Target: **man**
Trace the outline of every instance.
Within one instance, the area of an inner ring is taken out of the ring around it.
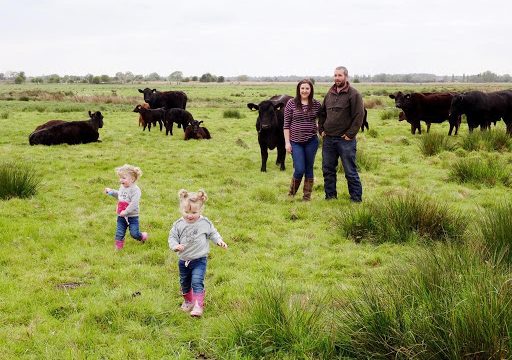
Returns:
[[[348,80],[348,70],[341,65],[334,70],[334,84],[329,90],[324,99],[319,117],[319,132],[323,139],[322,154],[323,158],[322,162],[325,196],[326,200],[338,198],[336,188],[338,157],[340,157],[344,170],[351,201],[356,202],[362,202],[362,187],[356,166],[356,136],[362,124],[364,115],[364,107],[362,97],[356,89],[351,86]]]

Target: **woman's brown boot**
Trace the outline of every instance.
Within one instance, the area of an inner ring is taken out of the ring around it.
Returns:
[[[301,179],[297,179],[293,177],[292,178],[288,195],[290,196],[294,196],[299,188],[301,183],[302,177]]]
[[[305,178],[304,182],[303,191],[303,201],[310,201],[313,188],[314,178]]]

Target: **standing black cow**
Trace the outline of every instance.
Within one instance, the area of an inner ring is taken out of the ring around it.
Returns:
[[[450,117],[454,117],[466,114],[469,131],[472,132],[474,128],[480,126],[481,130],[489,129],[491,123],[503,119],[506,125],[507,134],[512,135],[512,90],[503,90],[487,93],[480,91],[471,91],[460,94],[456,96],[452,99],[450,110]]]
[[[257,105],[253,103],[246,104],[251,111],[258,110],[258,117],[256,123],[256,129],[258,133],[258,140],[260,147],[262,164],[261,165],[261,171],[266,173],[266,164],[268,157],[268,149],[272,150],[277,147],[277,156],[276,165],[280,165],[280,170],[285,171],[285,142],[283,129],[284,123],[284,108],[289,99],[293,98],[288,95],[279,95],[272,97],[268,100],[263,101]]]
[[[395,94],[390,94],[389,97],[395,100],[395,106],[403,110],[406,119],[411,125],[411,133],[414,135],[417,129],[421,135],[421,127],[420,120],[426,121],[427,127],[427,133],[429,132],[431,123],[442,123],[448,119],[450,126],[448,135],[452,135],[452,132],[455,127],[455,135],[457,135],[461,120],[460,116],[452,118],[449,115],[450,106],[454,93],[415,93],[405,94],[400,91]]]
[[[154,89],[145,88],[144,90],[138,89],[139,92],[144,94],[144,101],[149,104],[152,109],[164,107],[168,109],[177,108],[186,109],[186,104],[188,99],[186,94],[182,91],[169,91],[161,92]]]

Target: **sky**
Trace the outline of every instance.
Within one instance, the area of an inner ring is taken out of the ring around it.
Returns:
[[[50,75],[114,75],[119,71],[145,75],[155,72],[164,77],[178,70],[185,76],[201,75],[208,72],[218,76],[275,76],[279,75],[320,76],[331,75],[337,65],[347,66],[350,75],[425,73],[440,75],[477,74],[488,70],[498,74],[512,74],[512,1],[508,0],[409,0],[295,0],[291,1],[257,0],[249,2],[242,0],[144,0],[0,0],[0,72],[24,71],[27,76]]]

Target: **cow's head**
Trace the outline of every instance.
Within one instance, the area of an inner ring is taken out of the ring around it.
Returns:
[[[90,119],[98,124],[98,128],[102,128],[103,126],[103,116],[101,112],[99,111],[97,111],[93,113],[90,111],[88,111],[88,113],[90,117]]]
[[[399,91],[395,94],[390,94],[389,96],[390,98],[395,100],[395,106],[398,108],[404,109],[409,107],[411,103],[411,94],[405,94],[400,91]]]
[[[191,127],[192,131],[193,134],[196,135],[199,133],[200,128],[200,124],[204,122],[202,121],[194,120],[190,120],[192,121],[189,121],[189,127]]]
[[[248,103],[247,105],[249,109],[253,111],[257,109],[259,113],[256,126],[258,132],[259,132],[273,128],[277,128],[278,126],[277,112],[284,107],[284,103],[280,102],[279,103],[275,103],[269,100],[266,100],[257,105],[253,103]]]
[[[146,103],[150,103],[152,99],[154,92],[155,94],[157,90],[155,89],[144,88],[146,89],[138,89],[139,92],[144,94],[144,100]]]
[[[449,118],[452,119],[456,119],[456,118],[464,113],[464,105],[465,101],[464,94],[460,94],[453,96],[450,107],[449,114]]]

